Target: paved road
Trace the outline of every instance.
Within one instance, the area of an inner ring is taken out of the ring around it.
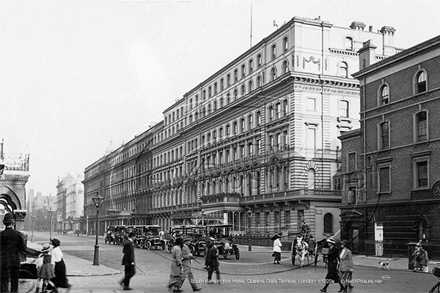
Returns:
[[[283,253],[282,264],[278,265],[273,265],[270,249],[254,247],[252,252],[247,251],[246,247],[241,247],[241,257],[239,261],[232,258],[221,260],[222,284],[205,284],[207,274],[203,267],[203,256],[196,259],[201,263],[193,262],[195,278],[201,282],[202,292],[319,292],[326,270],[322,262],[316,266],[308,266],[302,269],[297,266],[292,266],[288,253]],[[122,246],[100,243],[100,267],[93,266],[93,253],[94,237],[63,235],[52,235],[61,240],[61,247],[65,255],[66,263],[70,281],[73,285],[72,293],[85,292],[123,292],[116,282],[122,278]],[[378,261],[374,258],[369,258],[364,261],[363,265],[372,264],[370,267],[357,265],[354,277],[357,282],[352,292],[427,292],[437,279],[430,274],[422,274],[405,271],[403,265],[408,262],[404,259],[394,261],[395,266],[401,266],[400,270],[393,267],[393,263],[390,271],[378,270],[376,266]],[[170,254],[161,250],[144,250],[136,249],[136,261],[138,269],[131,285],[135,290],[130,292],[138,293],[143,292],[167,292],[166,287],[169,278]],[[47,233],[34,233],[34,244],[43,244],[48,238]],[[337,292],[340,286],[331,284],[327,292]],[[187,280],[182,288],[187,292],[191,292],[191,288]],[[363,261],[361,257],[356,257],[355,262]]]

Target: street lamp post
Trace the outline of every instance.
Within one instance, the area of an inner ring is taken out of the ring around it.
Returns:
[[[36,216],[34,215],[31,216],[32,222],[32,229],[31,242],[33,242],[34,229],[34,225]]]
[[[99,266],[99,254],[98,235],[98,223],[99,209],[104,199],[103,197],[99,195],[99,191],[97,191],[95,197],[92,197],[93,203],[95,204],[96,210],[96,229],[95,227],[96,240],[94,248],[94,260],[93,265],[95,265]]]
[[[50,210],[49,208],[48,212],[50,219],[50,236],[49,243],[51,243],[52,237],[52,220],[53,214],[55,211],[54,212],[50,206]]]

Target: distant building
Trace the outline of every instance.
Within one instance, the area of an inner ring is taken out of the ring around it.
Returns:
[[[81,174],[74,176],[69,174],[57,182],[57,229],[60,231],[73,231],[75,232],[80,229],[79,220],[82,215],[83,217],[84,205],[84,192],[82,181],[84,176]]]
[[[374,58],[381,60],[400,51],[394,47],[394,28],[385,26],[378,33],[361,22],[353,22],[349,28],[337,27],[325,21],[295,17],[206,79],[199,82],[179,100],[163,111],[163,120],[141,135],[87,167],[85,171],[85,209],[88,229],[93,230],[95,210],[91,199],[98,190],[105,199],[100,214],[100,234],[107,225],[159,224],[165,229],[177,224],[228,223],[236,233],[268,234],[283,230],[291,234],[298,232],[303,220],[307,220],[313,234],[320,238],[329,233],[338,236],[341,195],[341,183],[332,181],[339,168],[340,143],[337,137],[345,132],[359,127],[359,82],[350,75],[359,70],[358,50],[366,40],[372,39],[380,45]]]
[[[440,244],[440,163],[440,133],[439,129],[440,117],[437,113],[440,108],[440,35],[379,62],[375,62],[375,48],[381,46],[371,41],[365,43],[360,50],[360,71],[352,75],[360,80],[361,104],[361,128],[339,136],[342,143],[342,179],[343,185],[341,213],[342,238],[349,240],[355,253],[366,254],[395,254],[407,255],[409,242],[422,241],[428,249],[431,257],[439,257],[438,249],[430,249]]]

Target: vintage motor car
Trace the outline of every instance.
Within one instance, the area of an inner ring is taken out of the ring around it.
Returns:
[[[154,248],[156,249],[159,247],[164,250],[166,250],[168,241],[169,240],[165,239],[164,234],[161,230],[161,227],[158,225],[148,225],[150,226],[147,226],[146,240],[147,238],[146,247],[144,248],[150,249]]]
[[[234,238],[230,232],[233,225],[227,224],[215,224],[207,226],[208,235],[216,239],[214,243],[215,243],[219,252],[219,255],[223,255],[224,259],[226,259],[228,255],[234,255],[237,260],[240,258],[240,252],[238,246],[234,242]]]
[[[104,236],[105,243],[107,243],[111,244],[111,243],[115,244],[115,226],[109,226],[106,231],[105,234],[105,238]]]

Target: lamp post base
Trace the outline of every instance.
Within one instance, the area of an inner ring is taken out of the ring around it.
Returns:
[[[99,245],[95,245],[94,248],[94,260],[93,265],[99,266]]]

